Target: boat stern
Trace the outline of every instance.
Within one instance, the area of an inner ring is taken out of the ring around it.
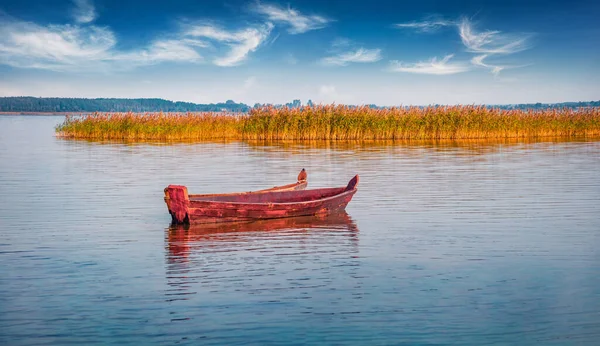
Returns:
[[[172,224],[182,224],[189,223],[189,216],[188,212],[189,208],[189,199],[188,192],[186,187],[181,185],[170,185],[164,189],[165,196],[164,199],[167,205],[168,210],[172,217]]]

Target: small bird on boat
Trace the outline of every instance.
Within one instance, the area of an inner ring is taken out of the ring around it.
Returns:
[[[307,174],[304,168],[303,168],[299,174],[297,178],[297,179],[299,182],[306,181],[307,179]]]

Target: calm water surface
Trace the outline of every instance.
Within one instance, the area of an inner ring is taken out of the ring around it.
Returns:
[[[396,344],[597,345],[600,338],[600,142],[438,145],[324,145],[180,144],[171,145],[98,143],[55,139],[52,129],[63,117],[0,116],[0,345],[115,344],[151,345],[188,344],[334,344],[379,345]],[[162,189],[170,183],[187,185],[192,194],[257,189],[293,182],[301,167],[309,171],[309,187],[344,186],[354,174],[361,174],[360,189],[347,209],[347,214],[321,220],[308,218],[243,225],[170,230]]]

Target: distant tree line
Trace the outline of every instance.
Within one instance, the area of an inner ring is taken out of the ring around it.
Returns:
[[[199,104],[187,102],[175,102],[158,98],[150,99],[99,98],[92,99],[82,98],[53,98],[31,97],[0,97],[0,112],[130,112],[237,112],[247,112],[252,108],[244,103],[239,103],[229,100],[223,103],[209,104]],[[535,109],[596,107],[600,107],[600,100],[583,102],[545,103],[521,104],[487,105],[491,107],[505,109]],[[254,108],[266,106],[297,108],[303,106],[301,100],[297,99],[289,103],[283,104],[265,104],[255,103]],[[390,108],[369,104],[370,108]],[[313,106],[313,102],[309,99],[306,105]]]
[[[600,101],[582,101],[580,102],[574,102],[552,103],[544,103],[522,104],[496,105],[492,106],[496,108],[511,109],[518,109],[522,110],[529,109],[537,109],[560,108],[572,108],[595,107],[600,107]]]
[[[198,104],[186,102],[177,102],[161,99],[133,99],[111,98],[97,98],[93,99],[79,98],[49,98],[27,97],[0,97],[0,111],[5,112],[130,112],[198,112],[209,111],[246,112],[251,108],[247,105],[229,100],[224,103],[208,104]]]

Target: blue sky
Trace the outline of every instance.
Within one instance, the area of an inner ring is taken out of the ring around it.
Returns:
[[[405,104],[488,104],[600,100],[600,1],[467,1],[378,1],[281,1],[119,0],[0,0],[0,96],[113,97],[154,97],[203,103],[217,102],[229,99],[247,103],[284,103],[298,98],[305,102],[396,105]]]

